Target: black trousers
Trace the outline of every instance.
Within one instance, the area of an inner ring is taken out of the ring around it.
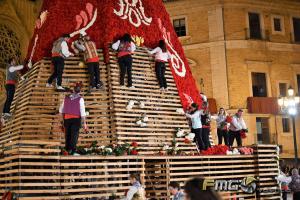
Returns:
[[[3,113],[10,113],[10,108],[14,97],[15,91],[15,85],[11,84],[7,84],[5,85],[7,98],[6,99],[3,110]]]
[[[79,132],[81,125],[81,119],[79,118],[75,118],[73,119],[66,119],[64,120],[65,136],[65,146],[66,150],[72,154],[73,153],[76,151],[76,147],[78,140]]]
[[[166,67],[164,62],[157,62],[155,63],[155,67],[156,75],[161,89],[162,88],[167,88],[167,82],[165,76]]]
[[[293,200],[300,200],[300,192],[294,192],[293,195]]]
[[[209,141],[210,128],[202,128],[202,133],[203,137],[204,147],[205,150],[211,147],[210,140]]]
[[[195,140],[198,147],[198,149],[203,150],[204,150],[204,145],[203,138],[202,129],[200,128],[196,129],[191,129],[191,132],[195,134]]]
[[[57,85],[60,86],[61,86],[62,82],[62,78],[64,67],[64,58],[62,57],[52,57],[52,63],[54,66],[54,71],[50,77],[49,76],[48,83],[51,84],[52,84],[53,80],[56,79],[57,79]]]
[[[229,146],[228,139],[228,134],[227,130],[225,130],[217,129],[218,143],[219,145],[222,144],[223,139],[224,137],[224,144],[228,146]]]
[[[88,70],[90,78],[90,86],[95,87],[99,84],[100,84],[101,80],[100,82],[100,77],[99,62],[89,62],[91,63],[87,63]]]
[[[123,56],[119,58],[118,57],[118,61],[120,69],[120,85],[124,85],[124,80],[126,72],[127,72],[128,86],[129,87],[133,86],[132,85],[132,56],[130,55],[125,55],[127,56]]]
[[[240,146],[238,147],[242,146],[242,139],[240,133],[240,131],[231,131],[230,129],[229,134],[229,145],[232,146],[233,146],[234,141],[236,138],[237,146]]]

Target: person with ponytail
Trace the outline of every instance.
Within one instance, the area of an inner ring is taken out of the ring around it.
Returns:
[[[65,133],[65,148],[69,155],[80,155],[76,153],[76,147],[81,126],[81,121],[83,121],[85,131],[86,130],[87,130],[85,106],[84,101],[80,94],[81,86],[82,88],[82,83],[81,82],[75,84],[73,93],[69,95],[66,95],[59,109],[59,112],[62,116]]]
[[[130,35],[131,34],[125,33],[122,38],[113,44],[112,47],[114,50],[118,51],[118,61],[120,69],[120,85],[123,86],[124,86],[124,80],[126,72],[127,72],[128,86],[130,88],[134,88],[133,84],[132,83],[132,55],[136,49],[136,47]]]
[[[188,107],[188,112],[185,114],[187,118],[189,118],[191,121],[192,126],[191,128],[191,132],[195,134],[195,138],[196,142],[197,145],[199,150],[204,150],[205,148],[204,142],[203,139],[202,129],[201,116],[201,112],[198,108],[198,104],[194,103],[193,102],[189,108]]]
[[[158,82],[159,82],[160,90],[165,91],[163,90],[167,90],[167,82],[165,77],[166,65],[166,64],[171,57],[170,53],[167,50],[164,40],[160,40],[158,46],[159,47],[157,47],[151,51],[148,51],[149,54],[154,55],[155,55],[155,70]]]

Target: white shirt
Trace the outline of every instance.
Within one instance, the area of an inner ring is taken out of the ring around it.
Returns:
[[[222,123],[226,121],[226,116],[224,115],[218,115],[216,120],[217,124],[217,127],[220,128],[222,124]]]
[[[151,51],[148,51],[148,53],[153,55],[154,53],[155,55],[155,60],[160,60],[166,62],[168,62],[169,59],[171,59],[171,56],[169,52],[168,51],[164,52],[163,53],[162,49],[159,47],[156,48]]]
[[[23,65],[19,65],[17,66],[10,66],[8,70],[10,71],[8,72],[12,72],[10,73],[21,70],[25,67]]]
[[[61,44],[61,51],[63,55],[67,58],[71,56],[72,54],[69,50],[68,46],[66,41],[63,41]]]
[[[195,129],[202,128],[201,117],[202,114],[203,116],[203,112],[202,110],[198,110],[192,114],[190,114],[186,113],[186,117],[190,118],[192,123],[192,128]]]
[[[232,118],[232,121],[230,125],[229,129],[233,131],[239,131],[243,129],[247,129],[247,127],[245,123],[245,122],[242,117],[238,118],[235,114]]]
[[[81,117],[85,117],[86,116],[85,107],[84,100],[82,97],[79,102],[80,104],[80,113]],[[59,113],[63,113],[64,105],[64,99],[59,109]]]
[[[119,46],[121,42],[119,39],[118,41],[113,44],[112,43],[112,47],[114,50],[118,50],[119,48]],[[136,46],[132,41],[131,43],[131,53],[132,53],[136,50]]]

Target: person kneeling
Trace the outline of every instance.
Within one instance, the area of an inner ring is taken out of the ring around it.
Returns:
[[[71,94],[66,96],[64,100],[59,109],[59,113],[61,113],[63,118],[65,133],[65,148],[69,155],[80,155],[76,153],[76,147],[78,139],[80,127],[81,127],[81,121],[82,119],[84,125],[84,129],[87,130],[87,126],[85,118],[86,116],[84,101],[84,99],[79,95],[81,88],[81,83],[76,83],[75,87],[74,88],[74,92]]]

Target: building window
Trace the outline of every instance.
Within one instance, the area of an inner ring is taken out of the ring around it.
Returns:
[[[288,118],[282,118],[282,124],[283,132],[286,132],[284,133],[289,132],[290,132],[290,119]]]
[[[266,75],[267,74],[263,73],[252,72],[252,87],[253,97],[267,97],[267,88],[266,79]]]
[[[178,37],[186,36],[186,20],[185,18],[181,18],[179,19],[174,19],[173,21],[173,25],[176,33]]]
[[[269,144],[271,143],[270,139],[269,126],[269,120],[268,118],[258,117],[256,119],[257,140],[257,143],[260,144]]]
[[[281,23],[281,19],[279,18],[273,18],[274,31],[279,32],[283,31],[282,30]]]
[[[279,83],[279,96],[285,97],[286,95],[287,97],[287,83]]]
[[[249,33],[250,39],[262,39],[262,34],[260,20],[260,15],[257,13],[250,13],[252,12],[248,13],[249,25]]]
[[[300,42],[300,18],[293,18],[293,22],[294,34],[294,41],[296,42]]]

